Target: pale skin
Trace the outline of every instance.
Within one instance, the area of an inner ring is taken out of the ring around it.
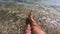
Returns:
[[[26,27],[26,33],[24,34],[46,34],[37,23],[34,19],[34,12],[31,10],[29,17],[29,18],[31,22],[28,23]]]

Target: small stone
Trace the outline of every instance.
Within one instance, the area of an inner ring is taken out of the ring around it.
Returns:
[[[12,11],[9,11],[10,14]]]
[[[41,18],[38,19],[41,20]]]
[[[42,17],[42,19],[46,19],[46,17]]]
[[[11,26],[14,28],[14,25]]]

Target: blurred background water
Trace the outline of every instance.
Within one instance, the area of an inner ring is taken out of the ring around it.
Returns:
[[[14,2],[21,3],[29,4],[33,4],[42,5],[40,4],[51,6],[55,6],[56,8],[60,8],[59,5],[60,7],[60,0],[0,0],[0,2],[5,3],[10,3]]]
[[[39,4],[51,5],[58,5],[59,7],[60,3],[59,5],[60,1],[60,0],[0,0],[0,2],[7,2],[5,3],[9,2],[7,3],[12,2],[17,2],[30,4],[38,3]]]

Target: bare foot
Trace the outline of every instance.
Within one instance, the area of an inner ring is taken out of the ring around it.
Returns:
[[[32,22],[36,22],[34,19],[34,13],[32,9],[29,15],[29,17]]]
[[[32,22],[31,23],[32,33],[35,34],[45,34],[45,33],[37,23],[34,19],[34,13],[32,9],[29,16],[29,17]]]
[[[31,34],[31,28],[30,24],[27,24],[26,29],[26,33],[24,34]]]

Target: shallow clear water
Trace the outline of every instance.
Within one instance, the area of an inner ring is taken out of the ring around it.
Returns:
[[[46,25],[48,28],[47,29],[48,29],[48,32],[50,32],[50,34],[56,33],[55,32],[58,32],[58,34],[60,34],[60,0],[20,0],[20,2],[16,1],[17,2],[17,4],[22,4],[26,6],[25,8],[33,9],[36,10],[36,16],[35,17],[36,17],[37,21],[39,21],[42,16],[42,19],[46,19],[46,23],[43,24],[41,23],[44,26]],[[40,17],[39,15],[41,15]],[[40,23],[40,22],[37,22]],[[50,31],[50,30],[52,30]],[[52,32],[54,32],[52,33]],[[39,18],[39,19],[38,18]],[[43,28],[44,29],[44,28]],[[49,33],[48,34],[49,34]]]

